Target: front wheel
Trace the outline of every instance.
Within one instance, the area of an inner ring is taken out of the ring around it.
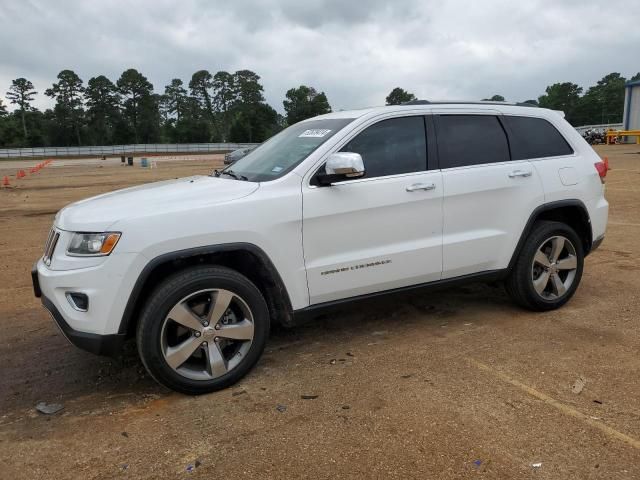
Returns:
[[[225,388],[240,380],[256,364],[264,349],[269,331],[270,318],[267,306],[261,293],[247,278],[235,271],[224,267],[194,267],[180,272],[168,278],[154,291],[142,313],[137,330],[137,345],[143,364],[154,379],[166,387],[186,394],[201,394]]]
[[[510,296],[520,305],[530,310],[541,311],[556,309],[563,305],[573,296],[580,282],[583,270],[584,256],[583,248],[580,239],[574,230],[564,223],[549,221],[542,221],[535,224],[521,251],[514,267],[505,283],[506,289]]]

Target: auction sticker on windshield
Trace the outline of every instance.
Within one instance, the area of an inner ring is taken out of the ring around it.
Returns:
[[[332,131],[329,129],[309,129],[302,132],[299,136],[299,138],[304,137],[309,137],[320,138],[325,136]]]

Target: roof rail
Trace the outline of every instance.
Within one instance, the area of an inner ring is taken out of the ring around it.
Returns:
[[[452,104],[461,104],[484,105],[495,105],[518,106],[531,107],[538,108],[538,105],[533,104],[529,103],[519,102],[510,102],[488,101],[433,101],[417,99],[402,103],[402,105],[429,105]]]

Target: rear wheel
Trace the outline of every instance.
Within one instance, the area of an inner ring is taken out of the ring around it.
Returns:
[[[505,283],[507,291],[512,298],[523,307],[533,310],[540,311],[555,309],[563,305],[573,296],[580,282],[583,269],[584,255],[581,241],[573,229],[567,225],[559,222],[542,221],[535,224],[521,251],[514,267]]]
[[[158,287],[149,300],[142,314],[137,331],[137,340],[139,353],[145,366],[154,379],[168,388],[188,394],[200,394],[224,388],[240,380],[255,364],[261,355],[267,340],[269,329],[269,315],[266,303],[259,290],[245,277],[230,269],[222,267],[194,267],[170,277]]]

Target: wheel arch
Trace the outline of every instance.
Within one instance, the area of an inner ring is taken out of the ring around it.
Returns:
[[[531,214],[522,232],[519,240],[509,263],[508,270],[510,271],[513,267],[533,226],[537,221],[544,220],[558,221],[566,224],[573,228],[581,239],[585,257],[591,251],[593,243],[591,223],[590,217],[587,209],[584,203],[577,199],[570,199],[551,202],[542,205],[536,208]]]
[[[271,318],[284,325],[291,325],[293,321],[293,311],[288,293],[279,273],[265,252],[255,245],[247,243],[232,243],[199,247],[165,253],[149,261],[140,274],[129,296],[120,324],[118,334],[134,335],[140,313],[147,300],[154,290],[167,276],[183,269],[198,265],[219,265],[234,269],[252,281],[265,297]]]

